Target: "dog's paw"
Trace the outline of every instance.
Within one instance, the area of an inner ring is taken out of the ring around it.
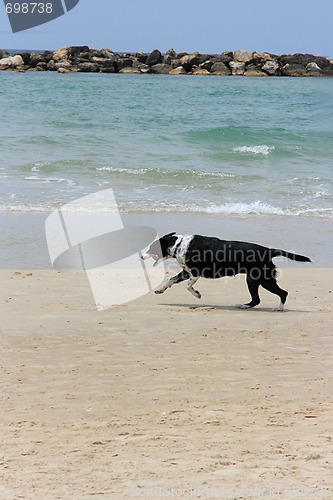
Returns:
[[[201,299],[201,293],[199,291],[195,290],[194,289],[195,295],[198,299]]]
[[[236,304],[235,307],[241,309],[248,309],[251,307],[247,304]]]
[[[164,288],[156,290],[153,292],[156,294],[160,294],[164,293],[166,289]]]

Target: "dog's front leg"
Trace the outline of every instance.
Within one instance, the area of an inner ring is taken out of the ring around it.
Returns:
[[[192,276],[191,276],[186,286],[187,290],[195,296],[195,297],[200,299],[201,297],[201,296],[200,292],[194,289],[193,286],[197,281],[199,278],[200,277],[195,278]]]
[[[189,278],[190,277],[189,273],[185,270],[182,270],[179,274],[171,278],[159,288],[160,289],[155,290],[155,294],[161,294],[163,293],[169,288],[173,285],[181,282]]]

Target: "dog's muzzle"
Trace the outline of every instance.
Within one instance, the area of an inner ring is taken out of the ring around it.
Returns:
[[[155,262],[154,261],[153,267],[155,267],[159,262],[158,256],[154,254],[152,254],[144,253],[143,255],[142,253],[141,259],[145,260],[149,258],[153,258]]]

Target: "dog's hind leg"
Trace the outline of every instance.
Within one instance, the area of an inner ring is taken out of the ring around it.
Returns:
[[[247,285],[252,299],[249,303],[243,304],[238,304],[235,306],[241,309],[248,309],[254,307],[260,303],[260,299],[258,291],[260,283],[261,282],[257,279],[253,279],[249,276],[247,276]]]
[[[201,297],[201,296],[200,292],[194,289],[193,290],[193,285],[196,283],[199,278],[200,277],[195,278],[192,276],[191,276],[186,286],[187,290],[191,293],[197,298],[200,299]]]
[[[261,286],[272,293],[278,295],[280,298],[280,305],[272,310],[276,311],[283,311],[284,309],[284,305],[286,301],[288,294],[288,292],[280,288],[277,283],[275,278],[271,278],[266,280],[261,281]]]
[[[160,289],[155,290],[155,294],[160,294],[164,293],[167,288],[169,288],[173,285],[181,282],[189,278],[190,276],[189,272],[185,271],[187,270],[182,270],[179,274],[171,278],[159,288]]]

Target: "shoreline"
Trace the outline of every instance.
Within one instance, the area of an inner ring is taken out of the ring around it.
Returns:
[[[240,490],[250,489],[264,491],[263,498],[269,498],[272,487],[283,498],[289,498],[291,489],[299,487],[322,497],[332,494],[329,471],[331,448],[332,380],[332,269],[285,269],[278,283],[289,290],[286,312],[271,312],[278,298],[263,291],[261,305],[249,311],[234,309],[233,304],[246,300],[248,291],[244,280],[200,280],[198,287],[204,296],[199,302],[180,284],[160,296],[151,293],[128,303],[100,312],[96,311],[85,273],[68,274],[51,271],[1,271],[2,341],[4,365],[3,393],[4,487],[5,499],[13,500],[21,496],[27,500],[61,498],[71,500],[105,495],[111,499],[129,499],[163,487],[183,489],[205,487],[231,490],[236,498]]]
[[[64,46],[54,51],[36,52],[22,52],[12,55],[4,49],[0,50],[0,70],[5,70],[22,72],[29,71],[56,71],[60,73],[85,72],[96,73],[147,74],[194,75],[224,75],[256,77],[277,76],[307,77],[312,76],[333,77],[333,62],[325,57],[302,53],[277,55],[266,52],[258,53],[245,50],[227,51],[217,54],[203,54],[196,52],[190,54],[185,52],[177,53],[172,49],[163,55],[157,48],[150,53],[141,52],[120,54],[106,48],[99,50],[91,49],[87,46]]]
[[[159,235],[174,231],[180,234],[204,234],[228,240],[249,241],[267,246],[278,248],[308,255],[314,262],[310,264],[294,263],[285,259],[276,259],[277,268],[294,267],[299,269],[312,267],[333,268],[333,257],[331,220],[318,217],[296,217],[266,214],[256,215],[194,214],[167,213],[127,214],[120,212],[124,226],[148,226],[154,228]],[[45,235],[45,220],[50,213],[0,213],[0,220],[6,229],[6,237],[1,248],[0,261],[0,268],[13,269],[50,269],[51,265],[48,253]],[[310,240],[308,236],[310,231],[312,235]]]

